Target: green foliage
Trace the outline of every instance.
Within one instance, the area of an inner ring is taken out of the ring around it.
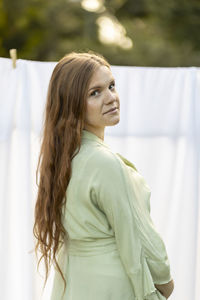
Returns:
[[[43,61],[58,61],[62,56],[71,51],[86,51],[90,49],[99,52],[105,56],[112,65],[158,66],[168,67],[175,66],[200,66],[200,2],[197,0],[170,0],[166,1],[160,0],[108,0],[104,2],[105,10],[97,12],[90,12],[83,9],[79,0],[0,0],[0,56],[5,57],[9,57],[9,49],[13,48],[17,49],[18,58]],[[115,16],[120,23],[125,27],[127,36],[131,38],[133,42],[133,48],[125,50],[116,45],[105,45],[100,42],[98,36],[98,26],[96,23],[97,18],[104,15]]]

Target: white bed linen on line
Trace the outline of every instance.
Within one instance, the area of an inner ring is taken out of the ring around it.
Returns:
[[[165,242],[169,256],[175,287],[171,300],[200,300],[200,279],[200,181],[200,68],[193,67],[182,68],[127,67],[119,66],[110,67],[116,80],[116,86],[120,99],[120,123],[115,126],[105,128],[105,140],[116,152],[120,153],[132,161],[145,178],[152,190],[151,201],[151,215]],[[44,267],[39,269],[41,276],[37,273],[35,255],[30,251],[34,248],[32,231],[34,216],[34,207],[37,189],[35,173],[39,150],[43,114],[48,84],[51,74],[56,62],[40,62],[17,59],[17,68],[13,69],[10,59],[0,58],[0,194],[0,214],[1,226],[0,230],[1,242],[0,263],[1,267],[0,278],[1,297],[5,300],[48,300],[51,292],[53,275],[52,270],[43,295],[42,290],[44,275]]]

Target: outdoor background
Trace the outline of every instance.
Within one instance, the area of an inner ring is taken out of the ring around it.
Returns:
[[[200,300],[200,294],[200,116],[200,0],[65,0],[0,0],[0,238],[0,294],[2,300],[50,300],[54,277],[54,270],[52,269],[43,294],[44,274],[44,260],[36,270],[37,261],[34,251],[35,241],[33,236],[34,210],[38,187],[36,183],[36,171],[41,143],[43,116],[50,77],[58,60],[71,51],[85,51],[92,50],[103,54],[110,63],[120,101],[120,122],[115,126],[107,126],[105,134],[105,141],[115,153],[119,153],[133,163],[144,178],[151,190],[151,216],[165,243],[171,267],[171,272],[176,286],[169,300]],[[9,52],[13,48],[17,49],[17,59],[16,68],[13,67]]]
[[[0,0],[0,57],[9,57],[9,49],[13,48],[17,49],[18,58],[23,59],[45,61],[57,61],[68,52],[94,50],[104,55],[112,65],[149,66],[171,67],[182,66],[200,66],[200,0],[194,0],[112,0],[14,0]]]

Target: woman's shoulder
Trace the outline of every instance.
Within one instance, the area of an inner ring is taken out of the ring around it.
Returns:
[[[126,165],[134,169],[135,169],[136,172],[137,170],[134,164],[131,162],[126,158],[119,153],[116,153],[116,154],[124,163]]]
[[[88,148],[85,152],[85,155],[87,158],[88,163],[93,164],[94,166],[102,168],[104,166],[107,170],[108,166],[116,169],[126,168],[127,166],[133,169],[138,172],[138,171],[134,164],[126,158],[121,154],[117,152],[113,152],[111,148],[103,147],[99,146],[101,147],[91,147],[89,151]]]
[[[88,163],[90,163],[99,168],[103,168],[104,167],[106,169],[111,168],[111,167],[116,169],[120,167],[119,157],[117,156],[115,152],[114,152],[110,149],[103,147],[94,147],[96,148],[92,149],[91,154],[90,152]]]
[[[105,147],[101,145],[93,144],[88,145],[88,144],[81,148],[80,155],[80,160],[87,169],[92,169],[92,170],[96,169],[100,170],[104,172],[108,171],[119,172],[127,171],[127,167],[130,168],[136,172],[138,172],[138,171],[133,163],[126,158],[121,154],[117,152],[115,152],[109,147]]]

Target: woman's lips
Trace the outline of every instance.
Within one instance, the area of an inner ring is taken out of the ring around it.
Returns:
[[[114,108],[116,109],[113,109],[105,113],[106,114],[110,113],[114,113],[118,111],[118,108]]]

